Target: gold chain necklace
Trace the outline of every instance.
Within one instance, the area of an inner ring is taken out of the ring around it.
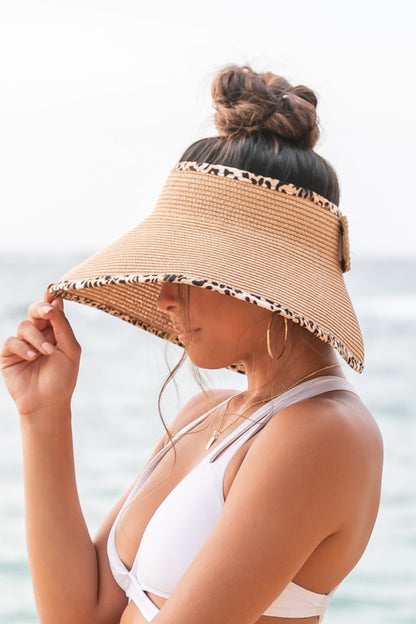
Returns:
[[[287,392],[304,381],[312,377],[312,376],[330,369],[341,366],[338,364],[333,364],[317,369],[293,383],[293,384],[273,396],[253,402],[239,414],[227,426],[223,427],[225,421],[228,414],[229,406],[234,397],[244,394],[243,392],[232,396],[227,402],[227,404],[219,426],[213,432],[204,449],[208,450],[220,436],[223,433],[231,427],[252,408],[258,405],[263,404],[276,398]]]

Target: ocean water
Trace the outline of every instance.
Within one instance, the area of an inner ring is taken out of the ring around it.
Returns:
[[[366,369],[361,377],[344,366],[344,370],[376,417],[384,437],[385,459],[382,501],[378,521],[365,555],[337,592],[325,618],[325,624],[413,624],[416,620],[416,362],[414,355],[416,344],[416,260],[374,260],[356,258],[347,281],[361,323],[366,344]],[[157,414],[156,401],[166,370],[165,358],[177,359],[177,349],[150,335],[99,311],[67,302],[66,309],[83,350],[79,381],[73,403],[75,449],[79,489],[85,515],[90,528],[94,533],[104,515],[134,478],[162,431]],[[37,621],[26,556],[20,438],[15,408],[1,379],[0,384],[0,622],[7,624],[33,624]],[[0,257],[0,341],[13,332],[18,320],[24,317],[28,303],[41,297],[44,287],[85,256],[30,256]],[[168,420],[172,417],[177,406],[199,389],[189,370],[185,369],[178,378],[178,393],[173,387],[167,394],[162,406]],[[243,388],[243,377],[227,370],[210,375],[207,384]]]

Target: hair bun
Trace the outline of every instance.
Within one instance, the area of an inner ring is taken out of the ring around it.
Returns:
[[[212,86],[212,94],[215,110],[215,124],[221,136],[231,136],[254,132],[270,132],[281,138],[313,148],[319,136],[318,122],[316,113],[317,99],[313,91],[305,86],[291,86],[286,79],[269,72],[256,74],[249,66],[238,67],[233,65],[225,68],[218,74]]]

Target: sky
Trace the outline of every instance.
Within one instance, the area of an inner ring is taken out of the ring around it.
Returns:
[[[414,20],[411,0],[382,1],[284,0],[194,1],[89,0],[0,0],[0,253],[93,252],[130,229],[151,211],[166,177],[186,147],[199,138],[216,134],[209,89],[215,73],[228,63],[249,64],[257,71],[272,71],[288,78],[294,84],[306,84],[315,90],[319,99],[318,112],[321,123],[321,138],[316,150],[333,164],[341,181],[341,209],[349,218],[352,255],[389,256],[415,255],[415,199],[410,183],[414,176],[415,114],[416,89]]]

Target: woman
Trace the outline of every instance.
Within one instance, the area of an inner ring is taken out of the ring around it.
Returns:
[[[375,422],[343,375],[335,350],[359,373],[364,363],[361,333],[341,274],[349,268],[347,223],[337,207],[339,191],[336,176],[330,165],[312,150],[318,136],[315,94],[305,86],[293,87],[277,75],[231,66],[219,73],[212,88],[219,136],[193,143],[170,175],[154,212],[140,226],[106,249],[81,264],[48,290],[44,301],[30,305],[28,317],[2,348],[2,369],[20,413],[23,437],[28,549],[41,623],[141,624],[152,620],[161,624],[310,624],[321,620],[334,591],[362,555],[371,534],[379,504],[383,446]],[[136,482],[105,519],[93,542],[89,536],[78,500],[72,450],[70,402],[76,380],[80,350],[63,311],[62,297],[93,305],[183,346],[194,365],[209,368],[232,367],[246,374],[246,391],[214,390],[202,392],[183,407]]]

